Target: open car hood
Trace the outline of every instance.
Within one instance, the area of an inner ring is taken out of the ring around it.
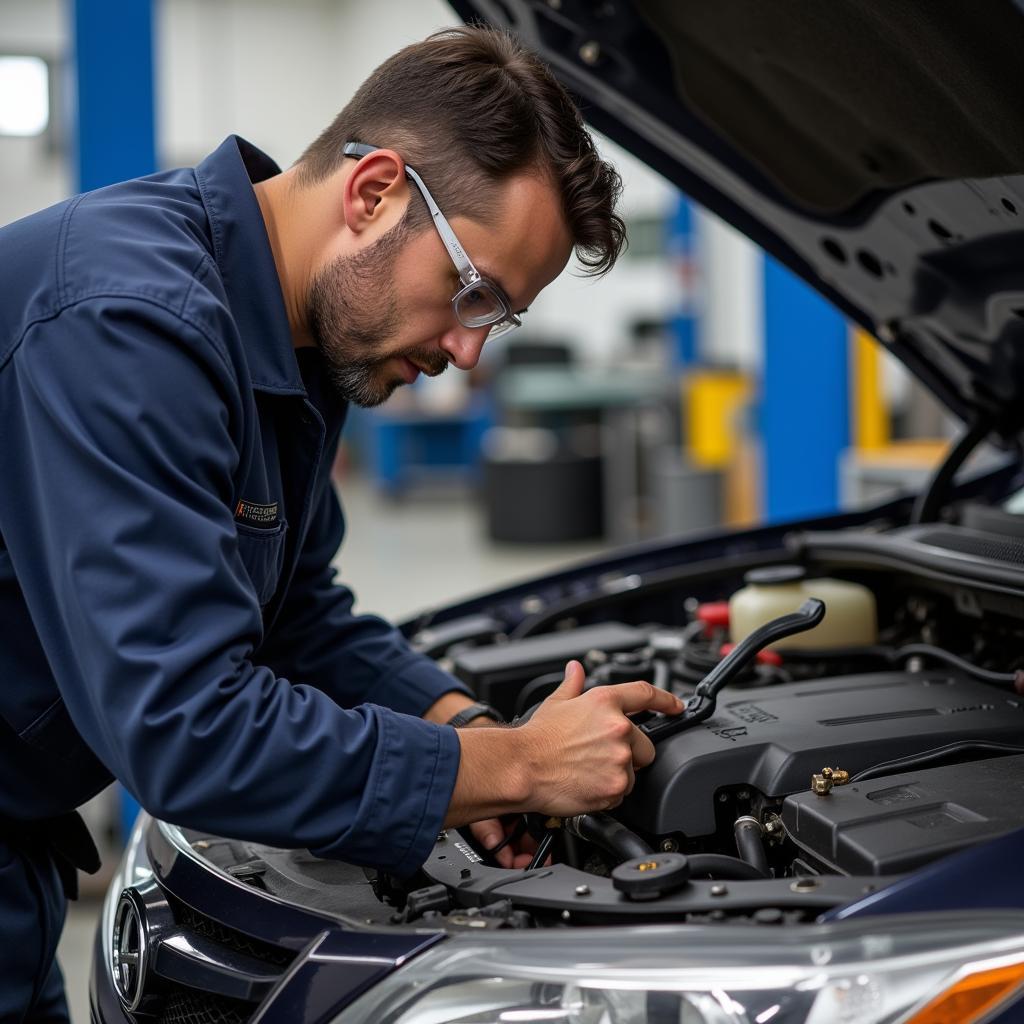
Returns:
[[[887,346],[961,420],[991,417],[994,430],[1010,441],[1024,429],[1024,66],[1019,46],[1024,30],[1024,0],[996,0],[980,5],[951,0],[844,0],[779,4],[751,0],[449,0],[459,16],[509,29],[549,64],[558,78],[578,98],[588,121],[759,244]]]

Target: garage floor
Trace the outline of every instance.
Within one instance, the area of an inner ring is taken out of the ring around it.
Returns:
[[[488,589],[599,553],[602,547],[597,543],[566,546],[495,546],[484,537],[484,526],[473,499],[463,494],[422,495],[402,503],[384,502],[363,482],[355,478],[341,487],[349,533],[337,560],[341,579],[352,586],[359,597],[358,608],[399,620],[420,609]],[[74,1024],[89,1024],[87,985],[98,902],[73,903],[58,956],[65,971]]]

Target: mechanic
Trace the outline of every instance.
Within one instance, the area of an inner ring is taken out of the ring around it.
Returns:
[[[191,827],[411,874],[425,859],[441,826],[470,824],[488,849],[503,837],[500,815],[527,810],[562,816],[616,805],[655,752],[625,715],[643,710],[679,711],[678,699],[641,682],[583,692],[583,668],[570,662],[561,688],[519,729],[499,728],[459,682],[417,652],[383,619],[354,613],[352,592],[334,582],[331,566],[345,527],[329,474],[348,402],[371,407],[421,373],[473,368],[487,336],[515,324],[574,251],[588,273],[611,268],[625,238],[615,207],[620,178],[598,155],[570,99],[541,63],[500,32],[465,27],[436,35],[386,60],[293,167],[284,172],[254,146],[232,136],[198,166],[130,181],[72,199],[0,229],[4,300],[0,309],[0,772],[0,928],[7,943],[0,971],[0,1021],[67,1018],[55,948],[78,868],[96,870],[99,858],[75,809],[116,777],[150,814]],[[502,863],[518,864],[526,853],[505,849]]]

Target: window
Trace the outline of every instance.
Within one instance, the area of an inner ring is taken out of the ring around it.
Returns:
[[[0,57],[0,136],[38,136],[46,132],[50,121],[50,77],[47,62],[40,57],[4,55]]]

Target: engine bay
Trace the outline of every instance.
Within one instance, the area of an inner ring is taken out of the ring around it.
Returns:
[[[1011,798],[1024,788],[1024,594],[1017,592],[1024,547],[1019,540],[959,525],[938,526],[793,534],[770,560],[760,552],[713,577],[692,566],[692,580],[645,588],[644,580],[609,581],[603,601],[584,596],[577,615],[564,603],[557,617],[536,614],[516,632],[458,638],[433,653],[480,695],[514,721],[554,689],[569,658],[585,664],[588,687],[643,678],[687,700],[737,646],[738,599],[756,588],[800,586],[802,597],[827,592],[838,609],[844,586],[870,595],[871,630],[844,608],[824,643],[815,632],[762,649],[734,673],[706,721],[657,741],[657,756],[620,807],[567,821],[524,818],[519,828],[535,835],[542,853],[527,870],[502,869],[465,829],[443,834],[419,878],[407,884],[378,879],[378,893],[395,905],[398,920],[437,919],[459,926],[562,925],[619,921],[748,919],[766,923],[812,919],[824,909],[849,902],[939,858],[1024,826],[1024,804]]]
[[[706,700],[709,680],[719,680],[704,717],[678,732],[657,736],[657,723],[635,720],[655,741],[657,756],[618,808],[564,820],[524,814],[506,822],[511,838],[533,837],[531,865],[506,869],[464,829],[444,831],[420,872],[407,880],[318,859],[307,853],[233,843],[209,849],[235,877],[244,861],[250,882],[275,894],[379,924],[450,929],[548,927],[624,923],[740,921],[768,925],[809,922],[951,854],[1024,827],[1024,694],[1024,542],[992,531],[946,523],[938,525],[787,533],[782,544],[640,573],[602,574],[597,586],[564,585],[559,593],[521,597],[514,615],[501,603],[411,629],[411,640],[512,721],[522,721],[559,684],[567,660],[581,661],[590,687],[643,679],[688,701]],[[773,614],[812,605],[823,594],[824,620],[768,644]]]

